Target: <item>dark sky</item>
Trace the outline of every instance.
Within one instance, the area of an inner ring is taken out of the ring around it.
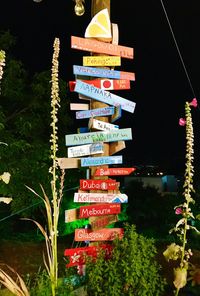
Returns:
[[[174,169],[184,166],[185,148],[185,128],[178,126],[179,117],[184,117],[184,109],[185,101],[192,100],[194,94],[189,83],[178,52],[160,0],[147,0],[123,1],[111,0],[111,22],[119,25],[119,44],[135,48],[135,60],[122,59],[122,66],[116,70],[135,72],[137,81],[131,83],[131,90],[123,93],[125,98],[136,102],[136,108],[134,114],[124,111],[121,119],[117,123],[121,128],[132,127],[133,140],[125,142],[127,147],[123,152],[125,161],[130,159],[132,164],[157,164]],[[17,45],[15,49],[15,56],[24,62],[26,68],[36,72],[42,71],[51,68],[53,42],[55,37],[60,38],[61,47],[60,56],[60,76],[66,81],[75,79],[72,72],[72,64],[82,64],[81,56],[89,54],[70,49],[70,35],[83,37],[87,26],[91,20],[90,11],[91,1],[86,0],[86,14],[80,18],[75,15],[73,9],[75,3],[71,0],[44,0],[40,3],[36,3],[32,0],[6,0],[1,5],[1,14],[0,23],[1,29],[9,29],[17,38]],[[200,5],[198,0],[187,1],[183,0],[167,1],[163,1],[179,49],[192,85],[197,101],[199,96],[200,60]],[[193,112],[195,139],[195,161],[199,162],[199,123],[200,115],[198,109]]]

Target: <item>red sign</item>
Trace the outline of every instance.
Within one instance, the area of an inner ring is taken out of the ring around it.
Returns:
[[[92,230],[94,230],[102,228],[110,224],[114,223],[118,221],[118,215],[106,215],[108,216],[95,217],[91,217],[89,218],[89,222],[92,228]]]
[[[83,190],[117,190],[119,187],[119,182],[116,182],[116,180],[87,180],[81,179],[80,182],[80,189]]]
[[[136,170],[136,168],[111,168],[105,169],[101,168],[103,169],[97,169],[95,172],[94,176],[109,176],[113,175],[111,176],[124,175],[128,175],[132,173],[132,172]]]
[[[107,259],[108,259],[111,253],[113,247],[111,245],[107,244],[105,244],[98,246],[80,247],[81,248],[66,249],[64,252],[64,256],[70,256],[69,261],[69,262],[66,266],[66,267],[70,267],[78,265],[82,265],[85,264],[86,255],[95,258],[97,257],[99,250],[104,249],[106,253],[105,255]]]
[[[79,218],[86,218],[94,216],[102,216],[106,215],[119,214],[121,211],[121,204],[119,203],[115,203],[117,204],[103,204],[97,205],[99,204],[85,206],[81,206],[79,210]]]
[[[123,236],[123,232],[124,234],[123,228],[103,228],[103,229],[92,231],[89,229],[76,229],[75,232],[75,236],[74,240],[77,241],[111,241],[117,238],[121,239]]]
[[[130,89],[130,80],[122,79],[96,79],[92,80],[83,80],[83,82],[85,82],[99,88],[107,90],[117,90]],[[69,85],[70,91],[74,91],[75,86],[76,82],[77,81],[69,81]]]

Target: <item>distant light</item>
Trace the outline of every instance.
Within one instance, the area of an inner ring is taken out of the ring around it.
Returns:
[[[42,2],[42,0],[33,0],[34,2],[38,2],[36,3]]]

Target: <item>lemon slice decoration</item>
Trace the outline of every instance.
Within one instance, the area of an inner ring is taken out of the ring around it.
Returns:
[[[102,40],[110,41],[112,40],[111,27],[110,19],[108,11],[108,9],[106,8],[97,13],[92,19],[86,29],[85,33],[85,37],[88,38],[94,38]]]

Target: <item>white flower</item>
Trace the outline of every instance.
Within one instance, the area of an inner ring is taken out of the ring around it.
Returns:
[[[10,180],[11,174],[8,172],[4,172],[0,177],[0,178],[4,183],[8,184]]]

